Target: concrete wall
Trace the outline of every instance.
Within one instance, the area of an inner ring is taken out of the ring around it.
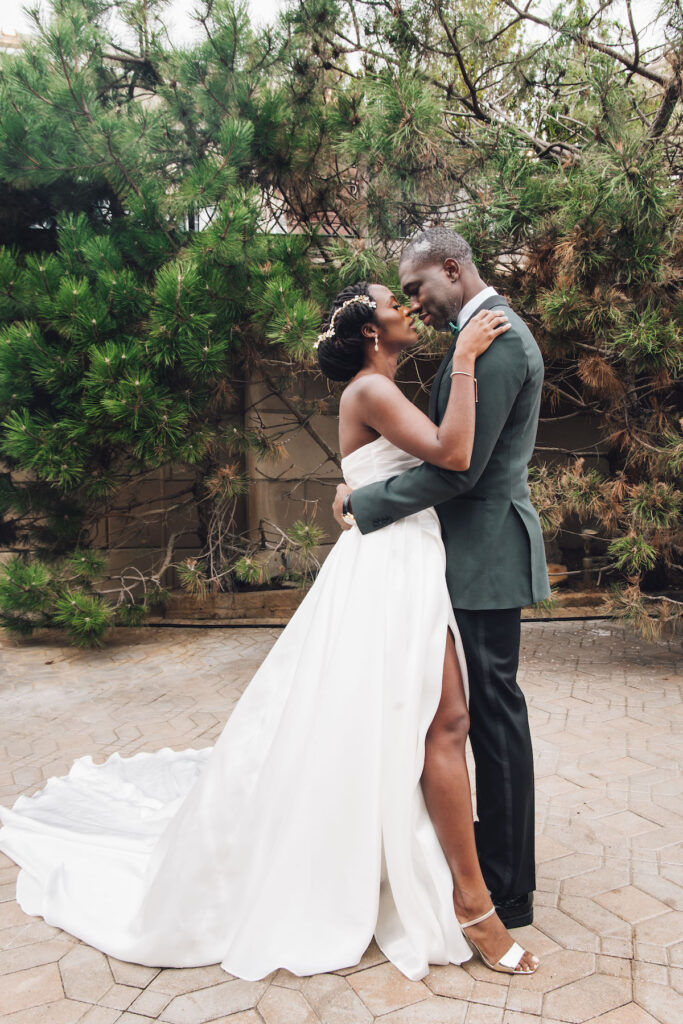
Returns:
[[[326,538],[319,554],[323,557],[339,536],[339,529],[332,516],[331,507],[336,485],[342,479],[341,472],[324,455],[311,437],[299,429],[291,429],[287,443],[287,458],[277,465],[250,458],[248,465],[250,476],[262,479],[251,487],[248,499],[248,521],[250,530],[257,531],[261,519],[271,519],[284,529],[298,519],[315,517],[315,521],[325,532]],[[584,455],[587,467],[596,467],[606,474],[609,469],[601,441],[601,420],[596,416],[580,414],[569,418],[547,416],[539,424],[535,462],[565,462],[575,452]],[[297,382],[299,396],[310,400],[327,398],[328,402],[327,414],[314,416],[311,423],[332,449],[338,452],[338,402],[330,399],[330,389],[323,379],[308,377]],[[254,381],[250,386],[248,406],[259,401],[259,413],[265,426],[279,427],[289,414],[277,397],[264,397],[268,391]],[[404,380],[402,385],[413,401],[426,412],[429,394],[414,383],[416,377],[423,381],[430,381],[438,365],[438,359],[422,359],[406,373],[413,381]],[[569,531],[548,546],[551,560],[564,560],[568,552],[583,551],[583,540]]]
[[[320,554],[323,558],[337,538],[339,530],[332,516],[331,507],[337,483],[342,479],[340,470],[327,456],[311,435],[297,425],[290,428],[282,439],[286,446],[286,456],[279,463],[247,456],[247,472],[253,481],[247,499],[247,521],[249,532],[256,536],[262,520],[270,520],[285,530],[299,519],[312,520],[326,533]],[[312,402],[325,401],[326,413],[311,416],[310,424],[333,451],[338,453],[337,401],[323,379],[304,375],[297,381],[297,392],[291,395]],[[257,380],[253,380],[247,388],[246,407],[251,410],[246,417],[246,426],[260,425],[267,430],[279,431],[283,423],[291,420],[292,416],[282,402]]]
[[[197,514],[195,503],[191,500],[179,508],[179,504],[192,496],[185,493],[192,485],[197,474],[187,467],[167,465],[140,479],[123,486],[111,499],[111,510],[97,520],[92,545],[108,552],[107,569],[108,573],[121,572],[134,567],[145,573],[161,565],[170,534],[181,529],[185,534],[177,540],[172,561],[180,561],[198,553],[200,549],[199,537],[196,532]],[[164,573],[163,584],[172,589],[178,586],[177,573],[172,567]],[[125,511],[129,504],[133,507],[130,516]]]
[[[245,427],[259,426],[273,432],[285,446],[285,457],[275,462],[247,456],[245,470],[253,482],[242,506],[239,525],[257,542],[263,525],[269,538],[277,535],[266,525],[268,520],[284,530],[300,519],[313,520],[326,535],[317,554],[322,560],[338,537],[339,530],[330,510],[336,486],[342,479],[341,472],[309,434],[298,425],[286,426],[293,419],[290,410],[256,377],[247,385],[245,397]],[[173,561],[178,562],[200,553],[197,511],[192,494],[185,494],[196,478],[197,471],[185,466],[165,466],[122,488],[111,498],[109,510],[96,522],[91,541],[92,545],[108,552],[107,572],[139,571],[144,572],[161,565],[170,534],[176,530],[185,531],[175,546]],[[608,466],[601,453],[599,418],[584,416],[552,419],[539,425],[536,458],[542,461],[566,460],[568,450],[586,453],[586,463],[607,472]],[[290,397],[320,404],[325,410],[312,416],[310,424],[332,450],[338,452],[338,392],[319,376],[306,375],[299,377]],[[428,396],[414,381],[430,381],[439,360],[424,359],[404,373],[404,388],[417,405],[426,411]],[[581,538],[568,532],[550,546],[551,561],[564,560],[567,553],[583,548]],[[178,588],[177,572],[171,568],[165,572],[162,583],[170,589]],[[281,567],[280,560],[263,553],[274,575]],[[134,506],[130,515],[126,511],[128,505]]]

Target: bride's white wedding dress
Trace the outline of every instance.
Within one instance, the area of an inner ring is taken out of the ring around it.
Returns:
[[[425,806],[420,785],[426,732],[439,704],[447,628],[452,629],[465,681],[465,661],[445,582],[445,557],[437,514],[430,508],[365,537],[355,528],[340,535],[312,588],[241,697],[214,748],[112,756],[100,766],[88,756],[77,759],[67,777],[53,778],[33,797],[20,797],[12,810],[1,808],[0,848],[21,866],[16,893],[21,907],[119,959],[153,966],[178,967],[219,963],[231,974],[254,981],[281,967],[301,976],[356,965],[374,935],[382,951],[409,979],[423,978],[430,964],[461,963],[471,955],[453,912],[451,875]],[[381,437],[343,459],[342,469],[351,488],[393,475],[419,462]]]

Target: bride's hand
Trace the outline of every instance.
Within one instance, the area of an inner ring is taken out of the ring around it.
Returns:
[[[495,338],[509,329],[511,325],[503,311],[499,310],[482,310],[473,316],[459,334],[456,345],[456,352],[475,359],[486,351],[490,346]]]

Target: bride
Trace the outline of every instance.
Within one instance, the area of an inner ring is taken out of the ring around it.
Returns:
[[[385,955],[410,979],[424,978],[431,964],[462,963],[477,949],[488,967],[509,973],[533,973],[539,961],[512,940],[494,910],[477,862],[465,749],[468,725],[465,660],[444,577],[445,557],[438,518],[431,507],[363,537],[355,527],[341,534],[307,596],[246,689],[213,749],[113,755],[102,766],[81,756],[64,778],[51,778],[40,792],[1,810],[0,849],[20,865],[16,896],[22,908],[118,959],[164,968],[218,964],[240,978],[256,981],[279,967],[304,976],[358,964],[373,935]],[[457,342],[448,410],[438,429],[394,384],[398,356],[417,339],[411,318],[386,287],[362,282],[337,296],[318,346],[319,365],[330,379],[350,381],[339,403],[343,477],[352,488],[394,475],[422,460],[450,470],[468,467],[475,426],[474,359],[509,327],[501,311],[481,311],[465,326]]]

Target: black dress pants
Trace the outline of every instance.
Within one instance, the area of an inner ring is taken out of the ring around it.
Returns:
[[[493,897],[501,899],[525,895],[535,890],[534,829],[534,781],[533,758],[526,702],[516,680],[520,641],[520,608],[478,611],[453,609],[464,647],[468,669],[470,696],[470,737],[475,763],[478,820],[475,824],[476,845],[484,879]]]

